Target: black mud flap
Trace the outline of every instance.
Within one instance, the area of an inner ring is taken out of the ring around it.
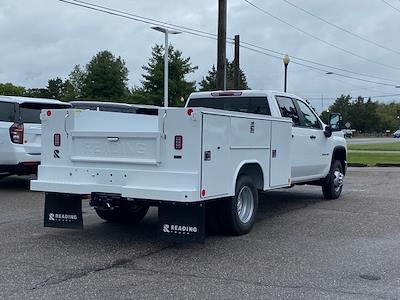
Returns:
[[[83,229],[82,208],[82,196],[78,195],[55,193],[46,193],[45,196],[44,223],[44,227],[60,228],[79,229]]]
[[[205,239],[205,207],[204,203],[188,204],[174,203],[176,204],[160,204],[158,212],[158,229],[159,237],[163,240],[178,242],[193,242],[204,243]]]

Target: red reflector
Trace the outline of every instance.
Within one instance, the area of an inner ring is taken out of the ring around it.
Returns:
[[[176,150],[182,150],[183,146],[183,137],[180,135],[176,135],[175,137],[175,141],[174,146]]]
[[[241,96],[242,94],[242,92],[236,92],[229,91],[225,92],[212,92],[211,95],[214,96]]]
[[[206,192],[204,188],[201,192],[201,196],[204,197],[206,194]]]
[[[187,110],[187,113],[190,117],[192,115],[193,111],[194,110],[190,108]]]
[[[61,143],[61,135],[59,134],[54,134],[54,146],[59,147]]]
[[[48,114],[46,115],[50,117],[52,114],[52,113],[49,109],[46,114]]]

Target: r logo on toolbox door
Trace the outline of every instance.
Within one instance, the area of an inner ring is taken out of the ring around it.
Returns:
[[[169,226],[168,224],[164,224],[163,227],[163,232],[168,233],[170,233]]]
[[[60,151],[56,149],[55,151],[54,149],[54,158],[60,159],[60,154],[59,156]]]

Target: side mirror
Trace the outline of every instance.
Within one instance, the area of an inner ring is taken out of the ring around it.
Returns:
[[[326,125],[324,130],[324,134],[326,138],[328,138],[332,136],[332,129],[330,125]]]
[[[342,123],[342,115],[338,113],[331,113],[329,116],[329,121],[328,125],[330,126],[331,132],[334,131],[341,131],[342,127],[341,125]]]

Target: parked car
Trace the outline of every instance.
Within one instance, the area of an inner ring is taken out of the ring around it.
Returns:
[[[396,138],[400,138],[400,129],[398,130],[393,133],[393,137]]]
[[[42,109],[48,109],[67,108],[71,106],[58,100],[10,96],[0,96],[0,173],[24,175],[36,173],[38,164],[40,163],[41,151],[41,125],[40,114]]]
[[[351,129],[342,129],[342,132],[345,138],[351,138],[353,137],[353,133]]]

